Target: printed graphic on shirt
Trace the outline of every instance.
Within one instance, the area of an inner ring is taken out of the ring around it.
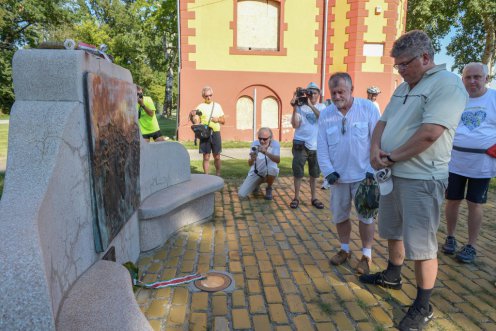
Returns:
[[[305,114],[306,119],[308,122],[309,123],[313,125],[314,124],[317,122],[317,118],[314,112],[309,112]]]
[[[475,107],[469,108],[462,114],[461,121],[463,124],[465,126],[471,131],[479,127],[485,120],[487,116],[487,114],[484,107]]]

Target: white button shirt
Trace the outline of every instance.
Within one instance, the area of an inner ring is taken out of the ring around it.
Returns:
[[[321,171],[325,177],[331,173],[336,172],[340,175],[339,182],[344,183],[350,183],[364,180],[366,172],[375,172],[370,164],[370,142],[373,131],[380,116],[379,112],[372,102],[366,99],[358,98],[354,98],[352,106],[345,116],[332,104],[327,107],[325,111],[321,112],[319,119],[319,124],[317,144],[317,151],[318,161]]]

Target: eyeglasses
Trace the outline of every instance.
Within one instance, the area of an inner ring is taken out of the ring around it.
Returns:
[[[414,57],[408,61],[401,63],[393,65],[393,68],[397,69],[395,70],[403,69],[403,70],[407,69],[409,64],[414,60],[420,56],[416,56]]]
[[[258,137],[258,140],[261,141],[266,141],[271,138],[269,137],[265,138],[261,137]]]
[[[209,95],[204,95],[205,99],[207,97],[211,97],[214,95],[212,94],[207,94]]]
[[[346,117],[343,117],[342,121],[342,125],[341,132],[343,135],[346,133]]]

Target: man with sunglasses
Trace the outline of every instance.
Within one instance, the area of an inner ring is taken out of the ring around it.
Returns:
[[[205,174],[209,174],[210,155],[213,154],[214,160],[214,164],[216,171],[216,176],[221,176],[221,160],[220,155],[222,151],[222,142],[220,130],[221,125],[225,124],[225,117],[221,105],[213,101],[213,89],[209,86],[205,86],[202,90],[202,95],[204,102],[198,105],[196,109],[190,112],[190,121],[194,124],[202,124],[207,125],[211,128],[212,132],[209,138],[204,139],[200,139],[199,149],[199,153],[203,155],[203,169]]]
[[[293,98],[290,103],[293,108],[293,113],[291,119],[291,123],[295,130],[292,151],[293,157],[292,166],[295,192],[294,197],[289,206],[294,209],[298,208],[300,196],[299,197],[302,179],[304,175],[304,166],[308,161],[308,167],[310,178],[311,200],[311,204],[318,209],[324,209],[323,203],[316,198],[316,180],[320,175],[320,171],[317,159],[317,142],[318,120],[321,111],[325,109],[325,105],[319,102],[320,90],[316,84],[312,82],[307,87],[306,103],[298,105],[297,92],[295,92]]]
[[[271,129],[266,127],[261,127],[258,132],[258,140],[253,141],[249,155],[248,164],[250,167],[248,174],[238,191],[239,198],[246,198],[251,193],[258,190],[260,184],[267,183],[265,198],[267,200],[273,200],[272,190],[272,186],[279,173],[278,163],[280,162],[280,143],[272,139],[273,135]]]
[[[429,301],[436,281],[438,266],[437,256],[438,244],[436,235],[440,221],[440,213],[448,180],[448,167],[455,130],[468,98],[460,77],[447,71],[445,65],[434,65],[434,51],[431,40],[423,31],[413,30],[405,34],[394,42],[391,52],[394,62],[394,67],[405,80],[394,92],[382,116],[375,127],[372,138],[370,157],[373,168],[378,170],[387,167],[391,169],[392,190],[387,194],[380,196],[378,223],[378,229],[381,237],[388,240],[389,259],[387,269],[378,273],[359,276],[361,282],[399,290],[402,286],[401,269],[405,258],[414,260],[417,293],[415,301],[398,325],[399,330],[420,330],[432,319],[433,311]]]
[[[351,258],[350,245],[351,223],[350,216],[352,201],[363,179],[373,180],[373,170],[370,165],[369,155],[372,132],[380,115],[378,110],[370,100],[353,97],[353,86],[350,74],[339,72],[332,75],[329,80],[329,88],[333,104],[327,107],[320,115],[318,127],[317,154],[320,168],[331,187],[330,207],[332,215],[332,221],[336,226],[341,246],[340,251],[329,262],[334,265],[339,265]],[[359,230],[362,243],[362,256],[355,268],[357,272],[365,274],[369,273],[372,254],[372,247],[374,232],[374,217],[357,213],[359,222]]]

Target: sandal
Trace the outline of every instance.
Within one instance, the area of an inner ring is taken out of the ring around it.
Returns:
[[[313,199],[311,202],[312,205],[318,209],[322,209],[324,208],[324,204],[320,201],[317,199]]]
[[[298,208],[299,204],[299,199],[295,198],[291,201],[291,202],[289,206],[293,209],[294,209]]]

